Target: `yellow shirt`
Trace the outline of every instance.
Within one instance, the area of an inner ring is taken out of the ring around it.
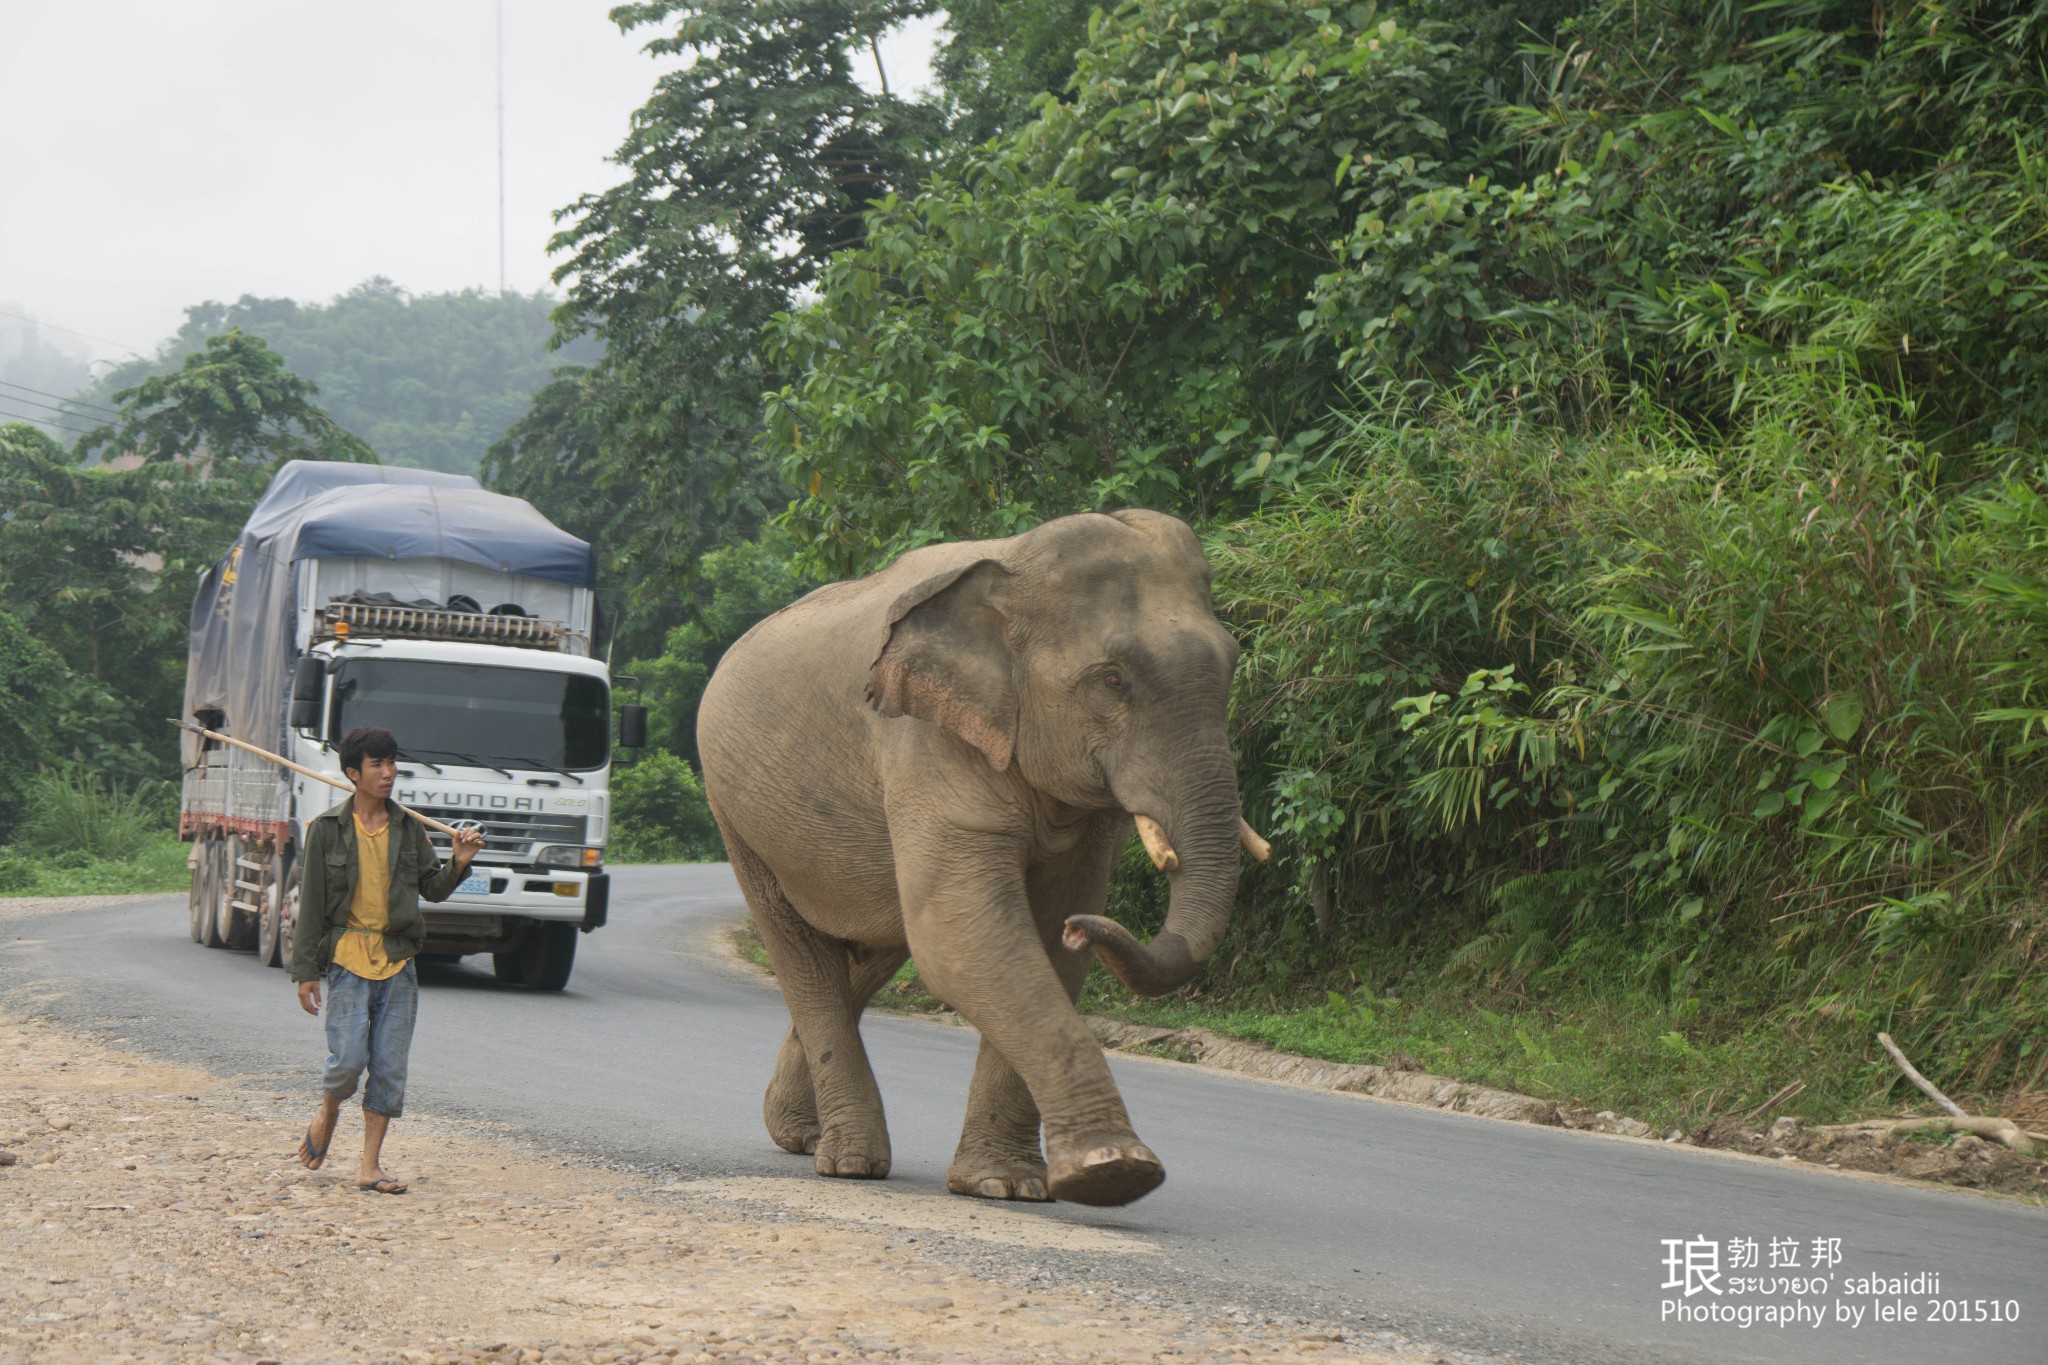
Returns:
[[[335,949],[333,961],[358,977],[374,981],[389,979],[403,969],[404,960],[393,962],[385,955],[384,932],[388,924],[388,896],[390,880],[390,823],[373,833],[366,828],[359,814],[352,811],[357,837],[357,878],[343,935]]]

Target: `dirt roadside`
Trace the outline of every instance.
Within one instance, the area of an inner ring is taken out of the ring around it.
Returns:
[[[845,1182],[751,1179],[662,1186],[434,1118],[409,1116],[394,1128],[388,1163],[413,1182],[405,1197],[357,1193],[352,1181],[359,1122],[349,1110],[327,1167],[309,1173],[292,1160],[304,1106],[276,1080],[225,1079],[150,1059],[20,1013],[0,1015],[0,1148],[15,1159],[0,1166],[0,1365],[176,1361],[720,1361],[1073,1362],[1414,1361],[1446,1358],[1402,1339],[1342,1340],[1342,1333],[1163,1311],[1117,1298],[979,1276],[919,1252],[919,1235],[1150,1257],[1148,1243],[1101,1230],[1060,1224],[1005,1206]],[[63,908],[13,904],[5,918]]]

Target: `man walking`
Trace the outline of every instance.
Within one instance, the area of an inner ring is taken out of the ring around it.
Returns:
[[[366,1068],[363,1104],[364,1146],[357,1188],[402,1195],[408,1184],[388,1176],[381,1167],[381,1148],[390,1121],[402,1113],[409,1050],[417,1009],[416,955],[426,935],[420,899],[441,902],[454,891],[483,842],[480,831],[466,829],[454,839],[452,861],[442,865],[422,826],[407,818],[390,798],[397,774],[397,741],[387,729],[359,726],[342,737],[341,766],[355,788],[353,796],[310,822],[300,859],[301,891],[293,933],[291,972],[302,1008],[318,1016],[323,975],[327,985],[326,1033],[329,1051],[322,1079],[324,1099],[298,1150],[301,1163],[313,1170],[322,1166],[338,1123],[341,1102],[353,1095]]]

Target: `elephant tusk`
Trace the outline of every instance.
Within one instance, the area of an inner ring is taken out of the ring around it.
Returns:
[[[1179,867],[1178,855],[1169,842],[1163,826],[1151,817],[1141,814],[1134,816],[1140,837],[1148,854],[1158,869],[1169,874],[1177,871]]]
[[[1239,826],[1240,841],[1247,852],[1257,861],[1262,863],[1268,861],[1272,852],[1272,845],[1254,830],[1241,816]]]

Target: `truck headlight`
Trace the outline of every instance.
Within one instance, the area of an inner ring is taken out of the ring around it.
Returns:
[[[569,868],[581,865],[584,849],[580,846],[544,846],[537,851],[536,861],[541,864]]]

